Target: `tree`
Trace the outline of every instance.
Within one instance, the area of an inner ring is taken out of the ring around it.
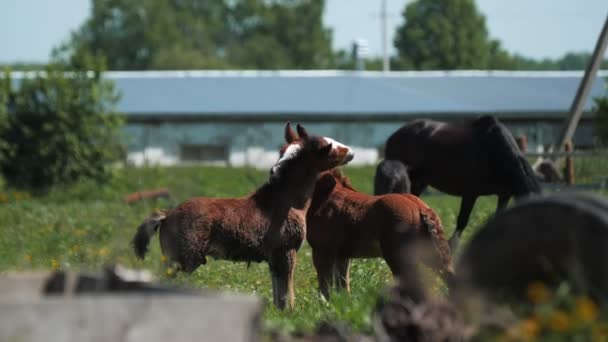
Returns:
[[[7,148],[7,144],[5,140],[1,137],[8,130],[8,114],[10,99],[10,91],[12,83],[8,69],[6,69],[3,76],[0,80],[0,163],[2,163],[4,159]]]
[[[56,56],[66,56],[81,51],[104,54],[107,58],[111,70],[217,68],[254,68],[265,69],[288,68],[321,68],[330,66],[332,61],[330,33],[322,24],[323,0],[249,0],[217,1],[187,0],[93,0],[91,17],[73,34],[69,41],[56,50]]]
[[[7,184],[12,187],[44,190],[53,185],[69,183],[84,179],[102,181],[108,178],[110,164],[122,156],[124,151],[120,137],[121,118],[113,109],[118,98],[112,83],[101,78],[103,67],[102,59],[83,55],[74,55],[69,64],[54,63],[47,66],[43,72],[37,72],[35,77],[22,79],[14,90],[8,72],[0,80],[2,86],[0,99],[1,107],[0,113],[5,113],[7,127],[0,132],[0,140],[5,142],[0,151],[6,158],[0,162],[0,170]]]
[[[415,69],[485,69],[489,64],[491,53],[491,43],[489,39],[484,16],[478,12],[473,0],[417,0],[407,5],[403,13],[405,23],[398,28],[394,43],[403,65],[410,66]]]

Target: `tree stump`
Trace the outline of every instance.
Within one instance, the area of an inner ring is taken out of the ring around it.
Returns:
[[[539,280],[549,286],[555,286],[564,281],[569,282],[575,292],[588,294],[599,300],[605,300],[608,293],[608,273],[606,267],[608,260],[608,202],[599,196],[583,193],[561,193],[530,198],[490,219],[475,237],[469,243],[457,265],[457,284],[470,286],[490,296],[500,293],[509,294],[516,298],[521,298],[529,284]]]

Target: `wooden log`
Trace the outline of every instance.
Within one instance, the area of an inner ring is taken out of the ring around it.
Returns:
[[[151,190],[146,190],[140,191],[126,195],[123,199],[126,203],[131,204],[143,200],[152,199],[156,199],[161,198],[170,199],[171,197],[170,191],[166,188],[161,188],[157,189]]]
[[[531,283],[539,281],[552,288],[565,281],[569,283],[575,293],[584,293],[603,301],[608,293],[608,273],[605,268],[608,261],[608,202],[603,198],[592,194],[567,192],[532,198],[526,200],[489,220],[468,245],[458,263],[456,273],[458,286],[468,285],[490,296],[500,293],[510,295],[515,299],[525,299],[526,290]]]

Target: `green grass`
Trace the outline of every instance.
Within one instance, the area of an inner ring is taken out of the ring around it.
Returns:
[[[27,194],[7,192],[0,195],[0,207],[0,271],[59,268],[75,270],[97,270],[107,262],[119,262],[128,266],[149,269],[165,281],[200,288],[208,288],[256,294],[266,299],[268,303],[265,315],[265,323],[268,328],[277,328],[284,332],[313,329],[320,320],[338,320],[347,322],[355,331],[370,332],[370,314],[380,292],[389,284],[391,278],[387,265],[380,259],[354,260],[351,267],[352,296],[336,292],[329,302],[321,300],[317,292],[316,274],[312,265],[310,248],[306,245],[299,252],[296,273],[296,310],[292,312],[279,312],[273,308],[269,272],[265,263],[250,264],[213,260],[190,275],[168,276],[162,261],[157,237],[152,240],[151,251],[144,262],[136,260],[129,244],[137,226],[155,208],[169,207],[194,196],[232,197],[246,195],[267,179],[267,172],[240,168],[188,167],[171,168],[119,169],[110,184],[102,186],[91,183],[81,183],[74,186],[53,190],[44,197],[29,199]],[[449,237],[455,224],[459,202],[458,198],[441,195],[422,197],[440,215]],[[121,200],[126,193],[157,187],[169,187],[175,198],[171,201],[162,200],[126,206]],[[464,236],[465,242],[494,210],[497,201],[492,196],[478,201]],[[368,193],[372,192],[373,167],[344,169],[357,188]]]

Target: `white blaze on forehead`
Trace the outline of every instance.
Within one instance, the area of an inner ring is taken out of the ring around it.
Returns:
[[[333,139],[328,137],[324,137],[325,141],[329,144],[332,144],[332,149],[335,148],[345,148],[350,150],[351,149],[347,146]]]

